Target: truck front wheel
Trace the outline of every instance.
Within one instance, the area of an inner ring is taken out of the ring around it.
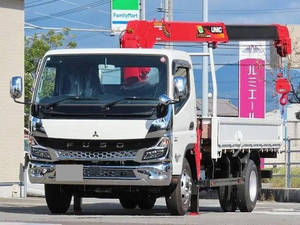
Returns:
[[[237,185],[237,196],[238,206],[241,212],[252,212],[255,207],[258,195],[259,185],[259,178],[257,168],[255,164],[252,160],[249,160],[244,169],[243,170],[242,175],[245,179],[245,183],[241,185]]]
[[[184,215],[188,210],[190,206],[192,191],[192,185],[193,181],[192,179],[191,170],[188,161],[184,158],[182,171],[180,179],[176,185],[175,189],[167,196],[166,197],[166,202],[169,212],[175,215]]]
[[[156,198],[149,195],[149,196],[147,195],[145,195],[141,197],[138,201],[138,205],[140,209],[145,210],[149,210],[153,208],[155,204],[156,200]]]
[[[45,184],[45,196],[47,204],[48,207],[52,214],[62,214],[66,212],[70,206],[72,195],[70,192],[68,192],[61,187],[61,185],[47,184]]]
[[[138,203],[135,197],[130,195],[128,196],[120,197],[119,199],[121,206],[125,209],[135,209]]]

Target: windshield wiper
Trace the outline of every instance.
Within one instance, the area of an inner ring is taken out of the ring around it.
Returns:
[[[123,101],[130,100],[157,100],[158,102],[158,99],[150,98],[145,98],[133,96],[129,97],[127,97],[116,100],[106,104],[102,106],[103,109],[108,110],[109,110],[111,106],[113,106],[118,103]]]
[[[54,107],[60,103],[68,100],[80,101],[85,100],[100,100],[97,98],[83,98],[79,96],[68,96],[68,97],[56,100],[56,101],[51,102],[48,104],[46,105],[50,108],[53,108]]]

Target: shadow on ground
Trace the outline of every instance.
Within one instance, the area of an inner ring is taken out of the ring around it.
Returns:
[[[89,216],[93,215],[97,216],[101,215],[124,216],[128,215],[143,216],[169,216],[171,215],[168,211],[166,206],[162,205],[156,205],[153,209],[149,210],[141,210],[138,208],[130,210],[128,209],[124,209],[117,203],[86,203],[82,205],[82,212],[78,215],[89,215]],[[42,215],[40,214],[48,215],[52,215],[46,206],[33,206],[11,205],[6,206],[0,206],[0,212],[12,213],[25,214],[31,214]],[[201,213],[214,212],[222,212],[219,207],[200,207],[199,210]],[[74,215],[73,208],[72,204],[69,209],[65,215]]]

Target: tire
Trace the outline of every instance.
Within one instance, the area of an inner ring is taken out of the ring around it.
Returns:
[[[184,158],[182,171],[180,179],[176,186],[166,198],[166,204],[169,212],[174,215],[184,215],[189,210],[191,201],[192,191],[193,180],[192,179],[191,170],[188,161]]]
[[[134,196],[129,196],[131,197],[120,197],[119,199],[121,206],[125,209],[135,209],[137,205],[138,204],[136,198],[135,200]]]
[[[48,207],[51,213],[56,214],[64,214],[69,209],[71,201],[72,195],[71,193],[66,191],[61,188],[61,185],[47,184],[44,185],[45,191],[45,196],[47,204]]]
[[[140,200],[139,198],[138,204],[139,208],[143,210],[149,210],[153,208],[155,204],[156,200],[156,198],[155,197],[147,196],[143,196]]]
[[[219,202],[221,207],[224,212],[235,212],[237,208],[237,204],[235,195],[234,188],[231,186],[221,186],[220,188],[219,186],[218,192]]]
[[[238,206],[241,212],[252,212],[255,207],[258,196],[259,188],[259,176],[256,165],[253,161],[249,159],[248,163],[246,164],[244,169],[243,170],[242,175],[245,179],[245,183],[237,186],[237,198]]]

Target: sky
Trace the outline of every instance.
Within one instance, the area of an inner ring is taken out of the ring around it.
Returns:
[[[110,29],[110,0],[25,0],[25,22],[40,26],[49,27],[89,28],[90,29]],[[226,24],[270,24],[274,23],[287,24],[300,24],[300,0],[250,0],[246,1],[240,0],[209,0],[209,21],[222,22]],[[174,8],[174,20],[187,21],[201,21],[202,17],[202,0],[173,0]],[[118,36],[113,37],[106,33],[78,32],[72,32],[75,36],[74,41],[78,42],[78,47],[118,47]],[[160,20],[163,16],[162,12],[157,12],[163,0],[146,0],[146,19],[149,20],[155,19]],[[44,31],[36,30],[26,29],[26,35],[31,35],[35,32],[39,33]]]
[[[93,29],[110,29],[110,0],[25,0],[25,22],[33,25],[45,27],[63,27]],[[208,17],[210,22],[223,22],[227,24],[300,24],[300,0],[250,0],[246,1],[242,0],[208,0],[209,13]],[[79,48],[86,48],[119,47],[119,36],[111,36],[109,32],[71,32],[74,36],[73,41],[77,42]],[[173,0],[174,7],[173,16],[176,21],[202,21],[202,0]],[[238,45],[237,43],[226,46],[220,45],[215,52],[215,56],[216,68],[220,71],[230,71],[221,67],[225,66],[230,66],[234,68],[238,60]],[[146,20],[152,20],[154,19],[159,20],[163,18],[163,13],[158,10],[162,5],[163,0],[146,0]],[[29,36],[35,33],[47,32],[47,30],[25,29],[25,35]],[[201,51],[201,47],[185,48],[179,47],[175,45],[174,48],[195,52],[196,51]],[[194,68],[200,69],[201,60],[200,57],[193,59]],[[238,74],[236,74],[236,79],[228,79],[227,85],[238,82]],[[236,94],[226,94],[228,98],[236,99]],[[231,71],[237,71],[236,68]]]

